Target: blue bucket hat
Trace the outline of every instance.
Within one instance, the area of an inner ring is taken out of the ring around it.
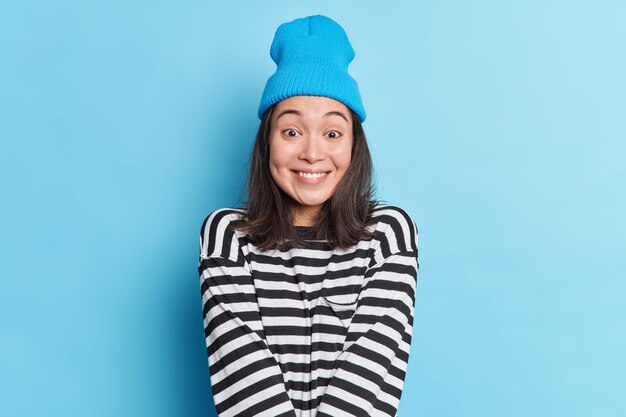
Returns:
[[[265,87],[258,110],[258,115],[261,119],[267,109],[278,102],[292,96],[303,95],[322,96],[331,98],[341,102],[356,113],[362,123],[366,117],[357,83],[348,73],[348,66],[354,58],[355,53],[343,28],[335,21],[325,16],[317,15],[297,19],[280,25],[275,34],[270,51],[270,56],[277,66],[276,72],[269,78]]]

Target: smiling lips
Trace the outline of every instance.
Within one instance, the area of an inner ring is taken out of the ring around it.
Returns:
[[[301,180],[308,183],[315,183],[319,182],[325,178],[329,172],[330,171],[307,172],[309,171],[293,171],[298,177]]]

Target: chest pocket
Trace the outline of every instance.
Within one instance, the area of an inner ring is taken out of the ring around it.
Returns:
[[[358,292],[353,294],[330,295],[322,297],[326,304],[334,310],[332,311],[342,311],[355,310],[357,304]]]
[[[347,319],[351,319],[356,309],[359,294],[361,287],[360,283],[345,287],[337,288],[325,288],[322,290],[321,297],[322,302],[325,306],[329,307],[336,316],[343,321]]]
[[[325,310],[323,314],[339,319],[344,327],[348,327],[356,310],[360,293],[362,289],[366,267],[362,265],[355,265],[348,269],[337,272],[329,271],[326,275],[321,288],[319,300],[320,306]]]
[[[323,314],[324,321],[330,320],[329,323],[340,325],[347,331],[350,325],[356,310],[357,304],[358,293],[348,293],[350,294],[331,295],[321,296],[320,301],[321,307],[326,310]],[[345,337],[347,333],[343,335]]]

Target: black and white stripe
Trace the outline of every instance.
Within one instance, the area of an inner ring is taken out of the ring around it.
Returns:
[[[347,249],[332,249],[325,241],[315,240],[310,229],[296,228],[306,242],[306,247],[286,250],[262,251],[250,243],[246,235],[234,230],[231,223],[240,217],[242,211],[237,209],[220,209],[207,216],[201,228],[199,269],[208,360],[215,403],[219,416],[288,416],[292,417],[395,416],[403,387],[411,339],[417,271],[417,228],[405,210],[392,206],[378,206],[373,214],[376,221],[371,227],[375,237]]]

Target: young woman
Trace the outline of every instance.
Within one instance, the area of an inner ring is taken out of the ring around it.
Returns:
[[[240,209],[219,209],[208,216],[201,227],[199,264],[206,343],[214,400],[219,416],[395,416],[402,392],[410,347],[417,269],[417,228],[407,213],[398,207],[378,205],[372,199],[371,160],[362,126],[365,116],[358,88],[346,69],[355,55],[344,31],[335,21],[323,16],[310,16],[280,25],[271,47],[271,56],[277,65],[277,71],[268,81],[258,110],[261,121],[252,155],[246,208]]]

